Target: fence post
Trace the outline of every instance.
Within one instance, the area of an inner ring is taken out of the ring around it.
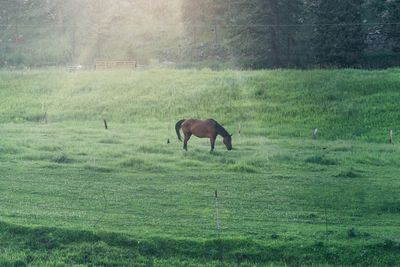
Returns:
[[[170,133],[171,127],[171,119],[168,123],[167,128],[167,135],[171,134]],[[171,139],[167,138],[167,144],[170,144],[170,140]]]
[[[104,123],[104,126],[107,131],[108,127],[107,123],[105,119],[103,119]]]
[[[218,193],[216,189],[215,192],[215,201],[216,217],[216,229],[218,240],[220,237],[220,230],[219,213],[218,197]]]
[[[393,144],[393,132],[391,128],[390,131],[390,144]]]
[[[312,137],[313,139],[317,139],[318,130],[319,129],[315,128],[312,133]]]

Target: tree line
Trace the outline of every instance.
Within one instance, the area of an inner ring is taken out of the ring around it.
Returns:
[[[375,68],[398,66],[400,62],[400,0],[215,0],[50,0],[20,0],[8,1],[0,0],[0,66],[35,66],[77,64],[90,65],[96,59],[135,59],[141,64],[147,64],[153,60],[174,62],[183,66],[194,66],[256,68],[358,67]]]
[[[192,60],[206,60],[231,61],[243,67],[254,68],[284,68],[291,67],[295,68],[316,67],[382,67],[397,66],[400,62],[400,0],[256,0],[185,0],[183,7],[183,17],[186,42],[189,46],[186,52]]]

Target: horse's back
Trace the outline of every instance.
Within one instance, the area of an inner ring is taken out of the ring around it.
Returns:
[[[203,120],[195,119],[189,118],[191,119],[186,119],[183,123],[183,125],[215,125],[217,122],[213,119],[209,119]]]
[[[206,122],[212,124],[212,125],[216,125],[219,123],[217,121],[211,118],[209,119],[207,119]]]
[[[195,135],[199,137],[210,137],[215,135],[215,129],[216,121],[212,119],[203,120],[193,119],[188,119],[182,124],[182,128],[186,131],[190,132]]]

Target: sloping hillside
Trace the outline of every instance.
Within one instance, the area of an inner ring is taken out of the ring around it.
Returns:
[[[291,136],[308,137],[313,129],[318,128],[322,138],[333,139],[358,139],[381,142],[387,139],[389,129],[399,130],[397,123],[400,119],[398,104],[400,97],[400,71],[395,69],[380,71],[342,70],[286,71],[282,70],[270,71],[244,72],[230,71],[218,72],[207,70],[200,71],[190,70],[156,70],[133,72],[85,72],[69,73],[60,71],[0,72],[1,122],[13,122],[34,121],[46,114],[51,122],[61,122],[67,120],[80,120],[97,121],[105,118],[117,122],[137,122],[153,120],[166,123],[173,123],[177,118],[194,117],[204,118],[213,117],[237,128],[240,123],[245,131],[252,134],[264,133],[268,136]]]

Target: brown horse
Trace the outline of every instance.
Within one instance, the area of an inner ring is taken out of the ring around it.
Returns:
[[[183,149],[187,151],[187,143],[190,138],[192,134],[200,138],[209,138],[211,145],[211,151],[215,150],[214,149],[215,142],[217,135],[221,135],[223,138],[223,142],[228,150],[232,149],[231,139],[231,135],[216,121],[212,119],[204,120],[189,119],[185,120],[185,119],[177,122],[175,126],[177,136],[180,141],[182,141],[180,133],[180,129],[182,129],[184,136],[184,142]]]

